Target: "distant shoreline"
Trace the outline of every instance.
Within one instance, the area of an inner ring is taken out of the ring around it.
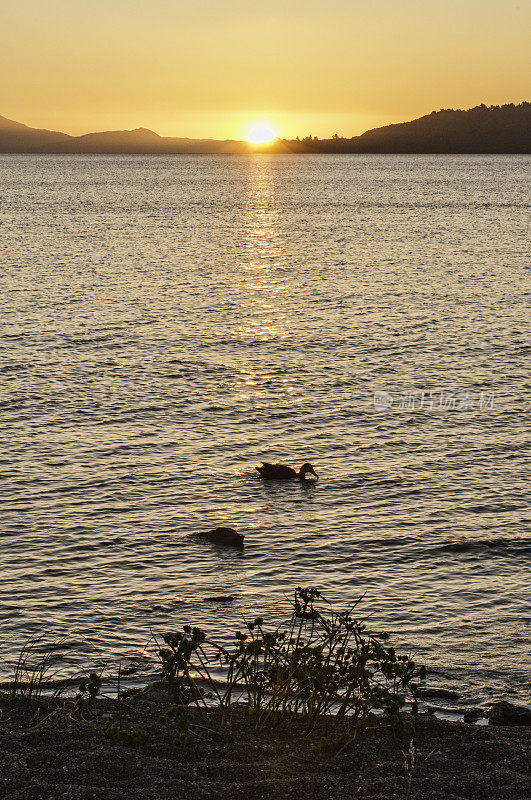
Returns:
[[[106,156],[113,157],[119,156],[128,157],[145,156],[161,158],[168,157],[176,158],[191,157],[207,158],[213,156],[231,158],[240,158],[270,156],[276,157],[295,156],[302,158],[334,156],[343,157],[362,157],[366,156],[381,157],[408,156],[412,157],[425,156],[447,156],[480,157],[490,156],[494,157],[505,156],[530,156],[531,152],[434,152],[383,152],[379,153],[369,152],[296,152],[292,153],[284,152],[255,151],[236,153],[195,152],[181,153],[146,152],[74,152],[76,153],[38,151],[8,152],[0,150],[0,156],[29,156],[70,157],[74,156],[83,157],[91,156],[96,157]]]
[[[531,154],[531,103],[523,102],[517,105],[489,106],[482,105],[465,111],[452,109],[437,111],[414,120],[373,129],[354,137],[343,137],[336,134],[330,139],[320,139],[311,135],[300,139],[276,139],[272,143],[258,146],[245,141],[196,139],[163,137],[145,127],[131,130],[90,133],[82,136],[71,136],[63,132],[32,128],[4,117],[0,117],[0,154],[20,154],[177,155],[306,154],[444,155],[527,155]]]

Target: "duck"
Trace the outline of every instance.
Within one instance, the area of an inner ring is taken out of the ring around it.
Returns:
[[[269,480],[289,480],[297,478],[302,481],[306,481],[306,476],[309,472],[317,478],[318,476],[313,467],[310,463],[304,463],[298,472],[291,467],[281,464],[272,464],[264,461],[261,466],[257,466],[256,469],[262,479]]]

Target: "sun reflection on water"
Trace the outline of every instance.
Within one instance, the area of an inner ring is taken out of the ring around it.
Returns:
[[[288,291],[286,276],[279,271],[282,266],[282,237],[279,217],[280,211],[276,198],[275,166],[271,157],[249,158],[248,183],[244,216],[244,239],[243,246],[244,258],[242,266],[239,303],[242,316],[239,331],[244,338],[262,341],[288,337],[288,327],[282,301]]]
[[[285,233],[282,217],[282,201],[279,195],[277,171],[273,157],[250,157],[246,164],[247,170],[247,182],[243,212],[242,257],[237,271],[238,279],[233,288],[237,314],[235,322],[237,335],[251,346],[259,346],[256,355],[259,363],[263,354],[276,361],[275,355],[271,356],[271,349],[292,335],[292,321],[289,314],[294,278],[290,263],[286,263],[285,246]],[[254,366],[247,362],[245,368],[241,368],[232,385],[235,402],[251,403],[267,397],[269,402],[274,403],[274,399],[278,394],[292,402],[297,402],[292,380],[270,369],[271,364],[258,363]],[[261,346],[268,348],[262,351]]]

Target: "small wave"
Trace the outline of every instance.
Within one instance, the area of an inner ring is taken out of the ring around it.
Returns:
[[[440,687],[432,687],[428,688],[424,687],[421,690],[421,695],[423,699],[442,699],[457,700],[461,697],[461,693],[459,692]]]
[[[403,479],[399,477],[395,478],[376,480],[371,480],[367,481],[368,485],[373,486],[398,485],[402,483]]]
[[[70,345],[86,345],[103,343],[111,341],[115,338],[116,332],[111,333],[99,335],[95,335],[83,337],[65,336],[65,341]]]
[[[8,364],[0,368],[0,374],[3,374],[18,371],[25,370],[28,368],[23,364]]]
[[[447,543],[438,547],[437,551],[458,552],[472,552],[484,549],[491,551],[500,550],[511,551],[515,551],[519,554],[524,554],[531,553],[531,542],[514,539],[509,539],[498,538],[494,539],[481,539]]]
[[[502,504],[481,505],[470,507],[465,510],[475,513],[501,513],[509,511],[518,510],[525,507],[525,504],[518,504],[500,503]]]
[[[27,402],[23,399],[14,399],[12,400],[8,400],[0,402],[0,411],[5,410],[17,410],[23,407]]]

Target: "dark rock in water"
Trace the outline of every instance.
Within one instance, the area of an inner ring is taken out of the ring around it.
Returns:
[[[484,710],[479,708],[470,708],[465,711],[463,718],[464,722],[470,724],[474,724],[481,718],[485,716]]]
[[[215,544],[218,544],[235,547],[243,549],[244,545],[244,536],[236,532],[234,529],[226,527],[220,527],[213,530],[196,534],[197,537],[205,539]]]
[[[456,700],[460,698],[460,693],[442,688],[422,688],[421,695],[423,699],[445,699]]]
[[[391,635],[387,632],[384,631],[382,632],[372,634],[374,637],[380,640],[384,641],[389,639]]]
[[[204,602],[231,602],[235,600],[235,596],[229,595],[220,595],[218,596],[204,597]]]
[[[428,705],[426,708],[427,712],[436,715],[446,715],[450,718],[456,717],[457,718],[462,714],[462,710],[452,706],[446,706],[440,705],[434,706]]]
[[[521,706],[514,705],[505,701],[500,701],[492,705],[488,713],[489,725],[531,725],[531,709]]]

